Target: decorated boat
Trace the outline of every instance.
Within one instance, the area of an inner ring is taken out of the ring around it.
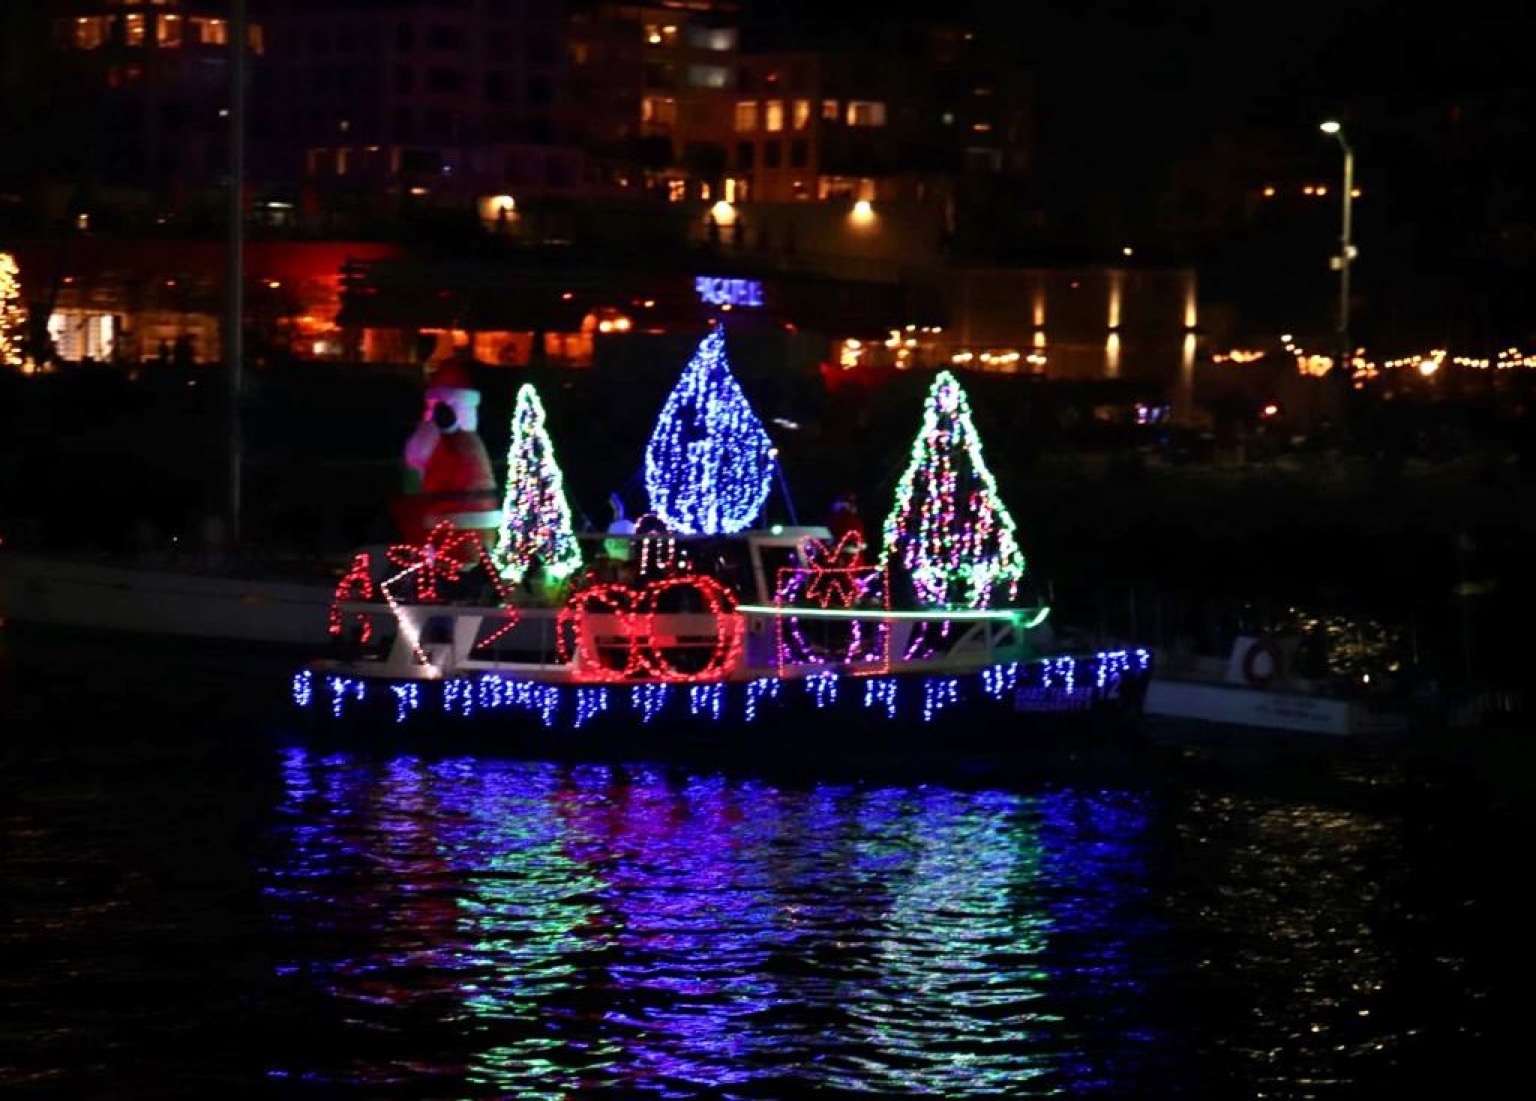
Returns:
[[[632,744],[686,734],[717,738],[721,726],[772,726],[813,739],[867,735],[881,739],[928,737],[936,725],[1005,740],[1023,738],[1046,717],[1075,719],[1135,714],[1150,672],[1151,654],[1135,647],[1073,654],[1053,650],[1049,607],[1031,599],[1016,528],[985,462],[965,391],[953,373],[936,374],[925,399],[922,422],[876,545],[870,546],[852,509],[835,510],[827,527],[764,523],[764,508],[780,478],[777,450],[728,367],[724,328],[717,323],[704,338],[662,410],[643,457],[649,512],[631,522],[619,507],[607,530],[577,533],[540,399],[530,384],[516,394],[501,509],[444,515],[417,507],[395,512],[434,520],[419,538],[355,555],[330,607],[331,651],[295,673],[291,686],[294,704],[327,723],[478,724],[499,736],[590,740],[613,736]],[[420,430],[408,450],[418,464],[430,464]],[[457,489],[440,481],[431,492],[452,499]]]

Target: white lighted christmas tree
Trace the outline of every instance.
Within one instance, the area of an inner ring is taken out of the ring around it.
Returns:
[[[563,475],[555,459],[553,445],[545,427],[546,413],[533,386],[525,384],[518,391],[512,420],[502,518],[494,559],[502,576],[514,583],[520,583],[536,561],[551,581],[572,575],[581,565],[581,553],[574,534],[570,509],[564,492]]]
[[[1015,524],[1000,496],[986,463],[965,392],[952,372],[940,371],[925,400],[923,425],[913,444],[910,461],[897,486],[894,506],[884,525],[882,565],[894,565],[910,577],[919,600],[923,605],[980,609],[1014,597],[1025,570],[1024,558],[1015,537]]]
[[[776,454],[773,444],[730,371],[726,355],[723,328],[717,325],[701,342],[663,408],[646,449],[645,476],[651,509],[679,534],[716,534],[737,532],[749,527],[759,514],[770,491]]]
[[[22,303],[18,264],[13,255],[7,252],[0,252],[0,367],[20,367],[24,359],[26,311]]]

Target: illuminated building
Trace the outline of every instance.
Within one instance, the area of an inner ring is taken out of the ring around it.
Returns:
[[[216,0],[50,0],[46,41],[31,42],[45,56],[51,93],[45,131],[32,135],[38,157],[55,169],[100,183],[139,189],[153,197],[160,212],[176,211],[195,191],[217,187],[227,169],[226,119],[221,113],[227,102],[229,43],[228,3]],[[265,50],[265,28],[253,17],[248,26],[248,47],[259,57]]]
[[[464,206],[479,195],[510,195],[519,201],[538,195],[569,195],[582,189],[586,169],[571,126],[565,0],[533,0],[512,4],[448,4],[409,0],[385,0],[365,5],[339,0],[260,0],[271,47],[254,101],[253,136],[274,181],[304,180],[307,199],[339,212],[387,217],[408,206]]]

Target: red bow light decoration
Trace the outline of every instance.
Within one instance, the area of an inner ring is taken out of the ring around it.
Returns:
[[[416,575],[417,600],[426,602],[439,600],[439,582],[456,582],[462,579],[466,565],[478,559],[497,592],[500,608],[506,613],[506,623],[475,645],[483,647],[495,642],[514,627],[519,620],[519,614],[477,531],[459,530],[451,520],[444,520],[434,527],[423,545],[397,544],[386,551],[390,562],[401,567],[401,572],[381,583],[379,587],[401,626],[408,634],[417,660],[425,665],[427,658],[414,632],[400,613],[399,604],[392,587],[408,576]]]
[[[451,520],[444,520],[434,527],[422,545],[396,544],[387,549],[388,560],[406,573],[416,573],[417,600],[434,601],[439,598],[438,581],[455,582],[459,580],[464,566],[478,557],[484,557],[483,545],[476,532],[459,530]]]

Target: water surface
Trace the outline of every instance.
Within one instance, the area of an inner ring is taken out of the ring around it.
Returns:
[[[314,744],[284,726],[253,721],[264,679],[122,657],[108,669],[9,678],[0,791],[0,1083],[17,1097],[269,1096],[391,1098],[848,1095],[1352,1097],[1438,1086],[1468,1092],[1510,1065],[1522,1005],[1518,823],[1394,751],[1166,749],[1123,770],[1091,773],[1047,761],[959,782],[808,765],[790,773],[645,761],[549,764],[423,745],[377,751]]]

